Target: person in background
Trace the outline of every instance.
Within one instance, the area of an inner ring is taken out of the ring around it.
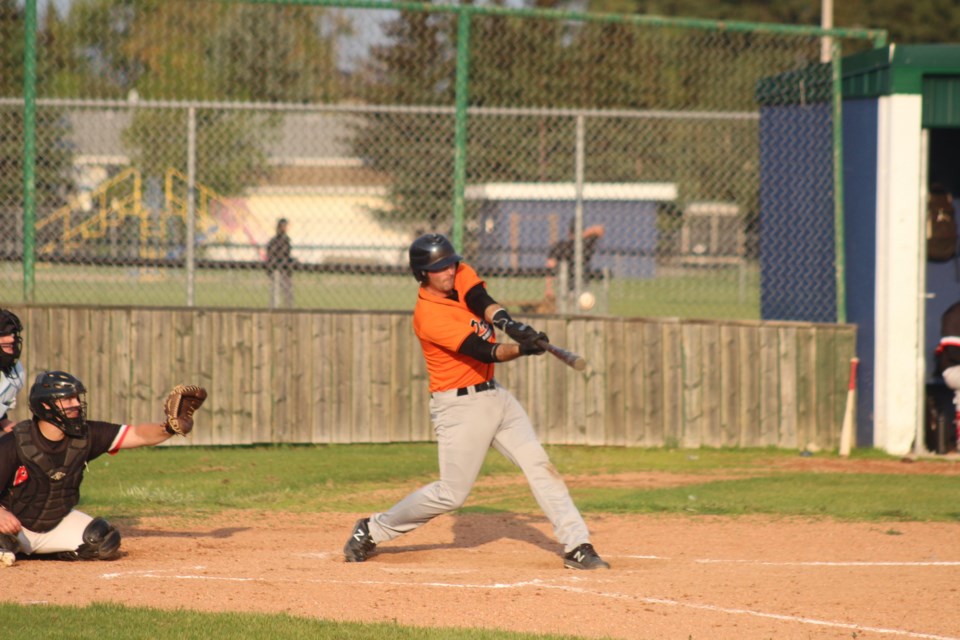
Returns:
[[[293,304],[293,290],[292,273],[295,260],[292,256],[292,247],[290,238],[288,234],[289,221],[284,217],[277,221],[276,232],[267,245],[267,268],[271,278],[271,308],[291,308]]]
[[[548,272],[546,279],[545,297],[555,299],[557,294],[554,282],[559,273],[559,266],[561,262],[566,262],[567,266],[568,290],[572,292],[575,288],[575,232],[576,220],[571,218],[567,238],[556,242],[549,250],[546,265]],[[583,228],[582,256],[583,276],[586,281],[590,276],[592,259],[600,239],[604,236],[605,228],[602,224],[598,224]]]
[[[6,432],[11,430],[14,424],[7,413],[16,407],[16,398],[18,393],[24,385],[24,368],[19,362],[22,345],[21,333],[23,329],[20,319],[11,311],[4,309],[0,309],[0,432]]]
[[[942,377],[947,387],[953,391],[954,421],[955,429],[960,423],[960,302],[955,302],[941,315],[941,337],[935,352],[936,362],[935,373]]]

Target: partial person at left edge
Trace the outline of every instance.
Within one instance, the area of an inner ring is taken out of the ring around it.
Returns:
[[[13,428],[14,422],[8,415],[10,411],[16,407],[16,399],[19,392],[24,387],[24,369],[19,360],[22,348],[22,336],[23,327],[19,317],[10,310],[0,309],[0,431],[7,432]]]
[[[165,422],[122,424],[87,420],[86,388],[80,380],[65,371],[47,371],[38,375],[28,394],[32,419],[18,422],[11,432],[0,435],[0,567],[11,566],[21,557],[40,555],[61,560],[112,560],[119,556],[121,537],[119,529],[101,517],[93,517],[75,508],[80,498],[80,488],[88,462],[106,453],[115,454],[120,450],[160,444],[176,434],[187,435],[193,430],[193,414],[207,397],[203,387],[177,385],[164,401]]]

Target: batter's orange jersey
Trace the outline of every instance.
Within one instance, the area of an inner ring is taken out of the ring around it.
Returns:
[[[458,353],[459,348],[471,333],[490,342],[495,342],[494,329],[482,319],[477,316],[466,305],[464,297],[469,290],[478,284],[486,285],[472,267],[460,262],[453,282],[457,300],[437,295],[421,287],[415,308],[413,321],[414,331],[422,346],[429,376],[429,390],[433,392],[466,387],[490,380],[494,373],[495,366]]]

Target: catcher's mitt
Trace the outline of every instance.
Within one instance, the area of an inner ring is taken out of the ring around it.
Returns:
[[[193,414],[203,403],[207,396],[207,391],[203,387],[188,385],[177,385],[169,394],[164,403],[164,411],[167,417],[165,427],[169,433],[185,436],[191,432],[193,427]]]

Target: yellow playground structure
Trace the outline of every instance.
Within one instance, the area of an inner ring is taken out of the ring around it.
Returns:
[[[168,168],[165,173],[162,206],[152,208],[145,205],[142,173],[137,168],[127,168],[103,182],[92,191],[71,197],[67,204],[37,222],[38,251],[38,256],[52,255],[69,256],[90,248],[90,244],[123,246],[124,256],[146,259],[178,257],[177,244],[181,252],[189,205],[189,183],[186,175],[174,168]],[[195,237],[197,245],[229,242],[229,230],[223,223],[224,218],[245,223],[250,213],[203,185],[197,184],[194,216],[196,224]]]

